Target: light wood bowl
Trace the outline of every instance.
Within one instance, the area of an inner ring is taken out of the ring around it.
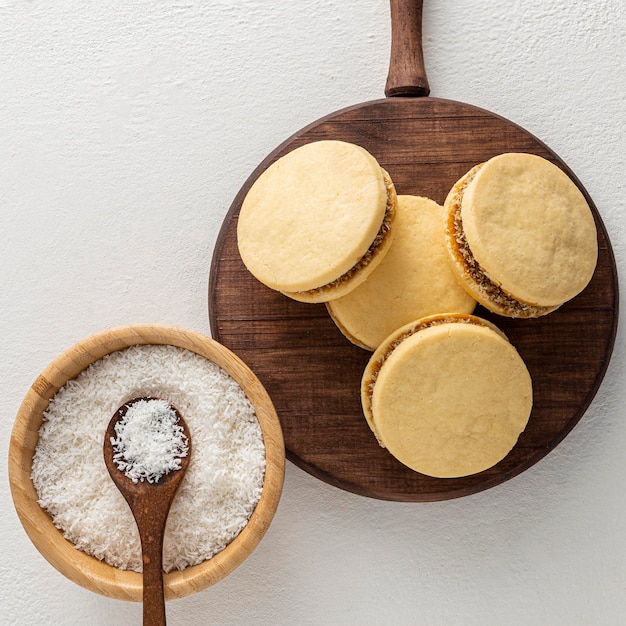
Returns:
[[[147,344],[171,345],[192,351],[217,364],[238,382],[255,409],[263,434],[266,453],[266,468],[262,495],[246,527],[226,548],[208,560],[194,566],[164,574],[165,599],[180,598],[204,589],[224,578],[245,560],[257,546],[268,528],[276,510],[283,486],[285,455],[282,431],[271,399],[253,372],[235,355],[219,343],[204,335],[173,326],[147,324],[121,326],[103,331],[78,342],[60,355],[38,376],[22,402],[14,423],[9,448],[9,481],[15,508],[26,532],[37,549],[57,570],[76,583],[90,590],[112,598],[130,601],[142,601],[142,575],[136,572],[121,570],[96,559],[75,548],[54,525],[48,513],[40,507],[31,476],[32,459],[38,440],[38,432],[50,400],[60,388],[97,360],[108,354],[134,345]]]

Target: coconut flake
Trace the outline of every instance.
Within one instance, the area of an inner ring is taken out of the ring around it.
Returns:
[[[171,346],[146,345],[127,348],[99,359],[56,393],[45,412],[33,461],[31,474],[40,505],[48,511],[54,523],[77,548],[118,568],[141,571],[141,549],[138,531],[127,503],[113,483],[104,464],[103,441],[109,420],[121,405],[134,398],[157,397],[177,407],[185,417],[194,447],[187,472],[171,507],[164,538],[164,570],[182,569],[210,558],[229,544],[246,525],[261,496],[265,469],[265,449],[260,425],[250,402],[237,382],[214,363],[190,351]]]
[[[139,482],[157,483],[164,474],[181,469],[181,458],[187,456],[189,448],[188,440],[184,433],[177,414],[167,401],[156,399],[140,399],[128,404],[124,415],[115,423],[114,430],[117,437],[111,437],[113,452],[113,460],[120,471],[124,472],[135,484]]]

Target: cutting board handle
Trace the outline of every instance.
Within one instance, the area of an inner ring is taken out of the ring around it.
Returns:
[[[428,96],[430,90],[426,74],[422,46],[422,16],[423,0],[390,0],[391,10],[391,49],[389,71],[384,94],[388,97],[403,96]]]

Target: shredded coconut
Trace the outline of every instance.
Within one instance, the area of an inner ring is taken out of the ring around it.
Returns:
[[[177,414],[167,401],[152,398],[136,400],[121,407],[124,413],[115,424],[114,429],[116,437],[111,437],[114,461],[118,469],[135,483],[146,481],[153,484],[158,482],[162,476],[181,469],[181,458],[187,456],[189,448],[188,440],[181,425]]]
[[[138,397],[158,397],[177,407],[185,418],[193,443],[193,451],[185,478],[172,504],[164,538],[164,570],[183,569],[208,559],[226,547],[246,525],[261,496],[265,467],[265,451],[261,429],[253,408],[240,386],[218,366],[193,352],[172,346],[142,345],[115,352],[97,361],[58,391],[45,411],[32,466],[32,478],[41,506],[49,512],[54,523],[77,548],[118,568],[141,571],[141,546],[136,524],[125,500],[110,478],[104,462],[103,445],[106,428],[115,411],[124,403]]]

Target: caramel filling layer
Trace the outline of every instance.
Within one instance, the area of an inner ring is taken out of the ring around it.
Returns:
[[[379,357],[369,370],[370,376],[366,383],[367,393],[368,412],[372,416],[372,399],[374,387],[380,371],[385,362],[396,348],[399,345],[407,338],[424,329],[443,324],[456,323],[472,324],[480,326],[486,326],[483,322],[474,316],[459,313],[457,314],[447,314],[439,316],[434,316],[407,328],[390,342],[386,349]],[[384,447],[384,445],[374,430],[378,443]],[[490,325],[488,326],[498,332],[502,333],[494,327]]]
[[[537,317],[545,314],[557,307],[537,306],[518,300],[505,291],[486,274],[472,253],[464,233],[461,214],[461,208],[464,191],[476,175],[482,164],[476,166],[460,181],[455,185],[451,201],[452,209],[448,215],[447,234],[452,237],[453,251],[457,260],[461,263],[464,272],[487,301],[492,302],[500,308],[502,313],[508,316],[520,318]]]
[[[365,253],[352,268],[328,284],[309,290],[293,293],[308,294],[306,295],[320,294],[337,287],[351,279],[356,274],[368,265],[377,254],[380,248],[389,235],[396,209],[397,204],[395,188],[389,174],[381,167],[387,191],[387,199],[385,213],[379,230],[371,245]]]

